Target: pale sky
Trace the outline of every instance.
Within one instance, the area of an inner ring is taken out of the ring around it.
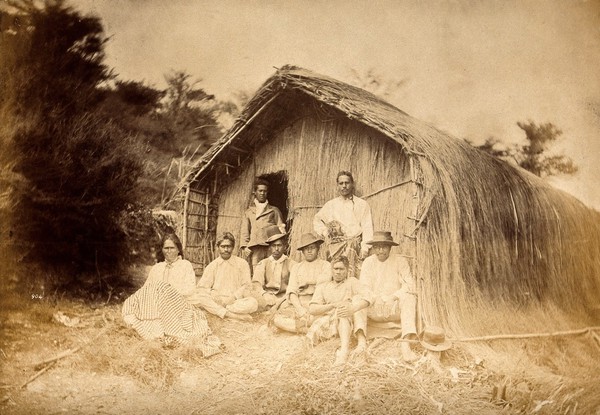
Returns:
[[[199,85],[220,99],[226,99],[239,90],[254,91],[282,65],[293,64],[348,82],[351,78],[351,68],[362,74],[371,68],[389,80],[406,80],[388,100],[402,110],[455,136],[479,142],[492,135],[508,142],[522,140],[525,133],[516,126],[517,121],[551,122],[564,131],[560,148],[579,165],[580,171],[575,177],[551,180],[553,184],[571,193],[590,206],[600,209],[600,192],[596,183],[600,178],[600,31],[600,0],[470,1],[388,1],[328,0],[279,1],[105,0],[72,0],[71,4],[84,13],[93,13],[101,17],[111,39],[107,46],[107,62],[123,80],[144,81],[161,89],[165,86],[163,75],[172,69],[184,70],[203,82]]]

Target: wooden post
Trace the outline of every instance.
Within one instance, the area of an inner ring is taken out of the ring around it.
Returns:
[[[208,190],[205,194],[205,206],[204,231],[202,236],[203,246],[204,246],[203,251],[203,263],[202,265],[204,269],[211,259],[210,257],[209,242],[210,244],[209,231],[209,206],[210,200],[209,193]]]
[[[187,231],[188,211],[188,207],[190,191],[190,183],[186,184],[186,188],[184,200],[183,212],[183,216],[182,243],[182,247],[184,251],[186,249],[187,241]]]
[[[422,290],[421,277],[418,267],[419,251],[419,244],[418,229],[415,229],[413,233],[414,238],[412,245],[414,251],[412,253],[413,259],[412,270],[415,281],[415,288],[417,295],[416,326],[418,334],[423,330],[423,315],[422,306],[423,294]],[[409,163],[411,178],[414,187],[413,200],[413,210],[412,215],[415,219],[419,217],[419,206],[420,198],[419,185],[417,181],[417,173],[413,156],[409,156]]]

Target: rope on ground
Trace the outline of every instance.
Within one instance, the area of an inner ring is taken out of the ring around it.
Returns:
[[[543,333],[510,334],[492,335],[475,337],[451,339],[454,342],[465,342],[484,341],[504,339],[520,339],[529,338],[552,337],[575,335],[590,333],[591,335],[595,336],[594,331],[600,331],[600,326],[594,326],[592,327],[587,327],[582,329],[563,331]]]

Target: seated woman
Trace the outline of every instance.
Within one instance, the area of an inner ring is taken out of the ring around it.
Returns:
[[[297,249],[301,251],[304,258],[302,262],[296,264],[291,271],[285,299],[279,307],[273,319],[273,324],[279,329],[296,333],[305,333],[312,322],[313,318],[308,312],[308,307],[313,294],[318,283],[331,281],[331,267],[329,262],[318,258],[320,245],[325,241],[312,233],[306,233],[301,236],[299,247]]]
[[[162,253],[164,260],[153,266],[145,283],[141,288],[124,302],[122,312],[125,323],[132,327],[145,339],[160,339],[168,343],[179,343],[195,345],[200,349],[206,358],[220,351],[220,342],[217,336],[213,336],[204,312],[191,305],[188,299],[195,289],[195,274],[191,263],[183,258],[182,246],[178,237],[173,234],[167,234],[162,241]]]

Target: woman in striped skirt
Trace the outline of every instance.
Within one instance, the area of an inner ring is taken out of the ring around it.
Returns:
[[[168,234],[162,240],[162,253],[165,259],[153,266],[143,287],[126,300],[123,306],[122,313],[125,323],[133,327],[144,339],[160,339],[166,343],[179,343],[192,345],[198,347],[206,357],[219,352],[221,343],[217,337],[213,335],[203,311],[195,307],[188,302],[188,297],[194,293],[196,285],[196,277],[191,263],[183,258],[182,244],[176,234]]]

